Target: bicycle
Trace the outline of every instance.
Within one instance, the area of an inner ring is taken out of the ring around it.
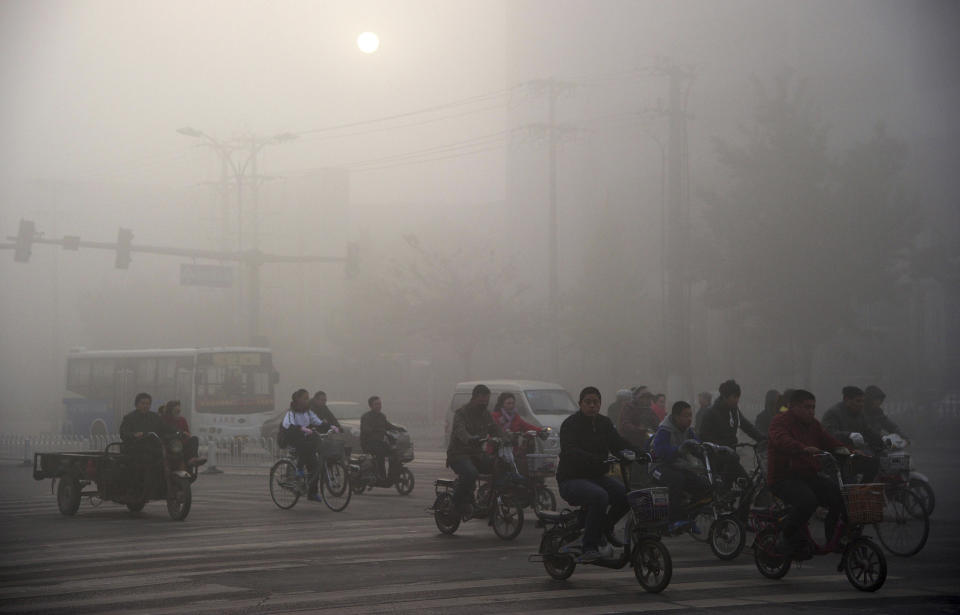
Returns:
[[[621,550],[618,556],[608,559],[602,559],[584,564],[619,570],[630,563],[639,584],[648,592],[659,593],[668,586],[672,576],[672,559],[668,549],[661,540],[661,534],[669,515],[668,489],[661,486],[628,492],[627,497],[631,507],[621,533],[612,527],[604,533],[610,545]],[[585,509],[569,510],[559,512],[536,510],[537,526],[544,529],[538,553],[528,556],[529,562],[542,562],[548,575],[555,580],[566,580],[575,571],[580,553],[579,541],[584,531]],[[625,487],[629,489],[628,466],[633,460],[632,455],[608,456],[606,463],[619,465],[621,477]],[[647,454],[641,456],[642,462],[649,463],[651,459]]]
[[[746,530],[744,524],[732,510],[729,492],[721,491],[721,483],[711,461],[712,456],[720,451],[723,447],[709,442],[698,443],[692,439],[684,443],[687,449],[695,448],[697,458],[703,461],[703,474],[709,486],[707,492],[699,498],[681,505],[690,523],[674,530],[668,530],[668,535],[675,536],[686,532],[692,534],[695,539],[709,542],[713,554],[719,559],[725,561],[735,559],[744,549],[746,538]]]
[[[766,578],[779,579],[786,575],[794,561],[800,562],[818,555],[841,553],[841,559],[836,570],[844,571],[851,585],[861,591],[872,592],[878,590],[884,584],[887,574],[887,563],[883,552],[869,537],[862,534],[864,526],[877,522],[883,517],[884,498],[883,485],[875,483],[845,486],[838,465],[834,463],[837,484],[841,490],[847,510],[847,521],[839,520],[829,541],[823,545],[818,544],[810,532],[809,523],[803,526],[803,546],[790,555],[778,554],[775,547],[782,533],[781,524],[786,515],[786,507],[773,508],[765,512],[755,512],[756,523],[759,530],[753,546],[755,564],[759,572]],[[831,453],[821,452],[814,456],[833,459]]]
[[[344,462],[344,444],[343,439],[328,433],[319,435],[317,447],[318,463],[316,473],[306,473],[298,469],[296,453],[293,447],[288,448],[288,457],[277,461],[270,470],[270,493],[275,504],[280,508],[285,510],[293,507],[301,497],[307,495],[312,481],[317,480],[319,493],[325,505],[334,512],[344,511],[350,501],[352,492],[348,470]]]

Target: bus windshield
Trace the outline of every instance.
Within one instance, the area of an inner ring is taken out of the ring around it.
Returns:
[[[246,414],[273,411],[273,368],[270,354],[258,352],[237,352],[205,353],[198,355],[196,379],[196,411],[201,412],[224,414]]]

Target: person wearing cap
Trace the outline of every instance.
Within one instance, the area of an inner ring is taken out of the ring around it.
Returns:
[[[625,388],[617,391],[616,394],[616,400],[607,407],[607,415],[613,425],[618,426],[620,415],[624,406],[629,403],[632,396],[630,389]]]
[[[889,434],[898,434],[905,439],[909,440],[908,436],[904,433],[900,427],[886,415],[881,405],[884,401],[886,396],[884,392],[876,385],[868,385],[864,392],[864,414],[868,426],[873,432],[882,434],[885,432]]]

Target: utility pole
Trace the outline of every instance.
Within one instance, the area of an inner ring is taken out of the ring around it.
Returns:
[[[668,207],[665,232],[666,310],[670,344],[666,354],[669,366],[668,383],[671,398],[682,399],[693,393],[691,351],[690,284],[690,268],[687,254],[690,243],[690,224],[688,180],[689,174],[687,144],[687,99],[693,79],[692,70],[662,61],[657,71],[669,78],[669,106],[664,112],[668,120],[669,134],[666,152],[667,171],[666,178],[666,200]]]
[[[257,159],[261,149],[268,145],[275,145],[296,139],[298,135],[291,133],[283,133],[268,137],[250,137],[237,141],[222,141],[192,127],[182,127],[177,132],[186,136],[203,139],[206,145],[212,148],[220,158],[223,171],[222,178],[225,182],[227,168],[231,169],[236,185],[237,217],[237,253],[248,254],[248,258],[239,261],[243,267],[238,278],[238,311],[242,320],[247,320],[247,335],[251,344],[256,345],[259,337],[260,305],[260,262],[259,258],[258,189],[260,178],[257,169]],[[243,195],[245,182],[250,182],[253,214],[252,229],[252,249],[245,252],[243,236]],[[234,152],[247,152],[246,159],[239,163],[233,159]]]
[[[557,197],[557,151],[563,132],[569,132],[571,127],[558,125],[556,119],[556,104],[559,97],[571,91],[575,84],[550,78],[529,81],[528,85],[533,87],[535,91],[546,95],[548,104],[547,124],[526,125],[526,131],[544,133],[547,139],[548,161],[548,320],[550,343],[550,360],[551,372],[554,378],[560,377],[559,284],[558,259],[559,255]]]

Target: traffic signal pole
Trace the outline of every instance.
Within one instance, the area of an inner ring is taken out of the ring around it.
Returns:
[[[7,238],[15,243],[0,243],[0,250],[11,249],[17,262],[28,262],[33,244],[61,246],[65,250],[77,251],[82,248],[116,251],[116,268],[128,269],[132,253],[150,254],[238,263],[242,267],[241,275],[247,279],[242,282],[248,290],[246,297],[247,332],[251,344],[255,344],[259,336],[260,294],[260,268],[266,264],[297,263],[344,263],[347,278],[353,278],[358,274],[359,262],[359,251],[357,243],[348,243],[345,255],[341,257],[312,255],[294,256],[267,253],[256,249],[237,251],[210,250],[153,245],[132,244],[133,233],[129,229],[119,228],[117,243],[82,240],[79,236],[65,236],[61,238],[44,238],[42,233],[36,231],[33,221],[21,220],[18,236]]]

